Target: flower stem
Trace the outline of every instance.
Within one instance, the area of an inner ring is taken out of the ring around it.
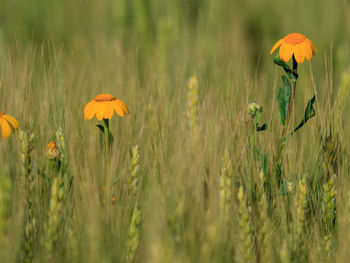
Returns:
[[[109,127],[109,119],[103,119],[103,123],[105,139],[105,177],[106,181],[105,190],[106,190],[105,195],[103,198],[106,203],[108,202],[109,204],[111,193],[111,177],[110,170],[111,150],[111,133]]]
[[[277,165],[280,159],[284,145],[284,141],[286,137],[286,132],[289,124],[290,118],[292,112],[292,108],[294,100],[296,85],[296,78],[293,78],[289,81],[291,81],[291,87],[292,89],[290,98],[288,106],[287,114],[286,115],[285,124],[282,131],[280,143],[279,143],[277,155],[275,161],[275,166]],[[293,70],[292,74],[295,75],[297,74],[297,68],[298,64],[295,59],[294,54],[293,57]]]
[[[108,169],[110,165],[111,147],[110,143],[111,141],[111,136],[109,126],[109,120],[107,119],[103,119],[103,123],[105,138],[105,163],[106,169]]]

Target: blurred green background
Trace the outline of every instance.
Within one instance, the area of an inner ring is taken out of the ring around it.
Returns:
[[[227,48],[235,55],[244,54],[244,60],[249,58],[253,70],[263,68],[266,55],[274,42],[289,32],[298,32],[303,33],[313,40],[319,49],[321,57],[326,52],[330,52],[330,46],[337,55],[333,59],[348,61],[343,55],[348,55],[349,37],[349,4],[347,0],[338,0],[330,2],[326,0],[294,1],[277,1],[269,0],[265,1],[193,0],[173,0],[163,1],[157,0],[93,1],[76,0],[72,1],[65,0],[33,1],[18,0],[14,1],[1,1],[0,24],[2,45],[12,45],[19,43],[38,45],[49,42],[53,43],[58,47],[62,46],[67,53],[84,45],[92,47],[102,42],[112,43],[117,42],[123,44],[123,49],[128,50],[152,53],[156,56],[164,56],[174,58],[193,51],[198,45],[206,48],[209,53]]]

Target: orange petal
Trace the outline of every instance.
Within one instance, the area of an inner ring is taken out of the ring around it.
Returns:
[[[111,119],[113,115],[114,109],[114,107],[112,101],[107,101],[103,103],[105,104],[104,108],[104,117],[102,118],[107,119]]]
[[[98,120],[102,120],[104,118],[105,112],[105,103],[103,102],[96,102],[96,117]]]
[[[293,54],[294,50],[294,46],[290,44],[283,43],[280,48],[279,51],[279,55],[284,62],[288,62],[291,58]]]
[[[304,42],[303,45],[304,52],[307,60],[310,61],[313,55],[313,52],[311,46],[308,44],[310,43]]]
[[[120,100],[117,100],[125,115],[129,114],[130,112],[128,108],[125,103]]]
[[[92,119],[96,112],[96,104],[95,106],[96,102],[93,100],[91,101],[85,106],[84,111],[84,119],[90,119],[88,120]]]
[[[96,117],[98,120],[107,119],[111,119],[113,115],[113,110],[114,108],[110,101],[106,101],[104,102],[97,102],[96,105],[97,106],[96,113]]]
[[[294,48],[294,56],[296,61],[300,64],[304,62],[305,58],[304,49],[304,45],[302,44],[297,44]]]
[[[115,110],[119,116],[123,117],[125,114],[122,107],[121,108],[120,100],[114,100],[113,102],[112,100],[113,106]]]
[[[18,129],[19,125],[17,120],[13,117],[9,115],[4,114],[3,117],[6,121],[7,120],[12,127],[14,129]]]
[[[125,104],[125,103],[119,100],[115,100],[114,102],[113,100],[114,106],[115,111],[116,109],[117,114],[121,116],[122,118],[125,114],[126,115],[130,113],[129,110]]]
[[[0,117],[0,122],[1,134],[3,138],[7,138],[10,137],[11,133],[11,129],[9,124],[5,119],[1,118]]]
[[[283,39],[280,39],[278,42],[277,41],[271,50],[270,53],[271,54],[283,43]]]
[[[307,44],[308,43],[312,50],[312,55],[316,55],[314,54],[317,53],[317,49],[313,42],[311,40],[307,39],[306,40]]]

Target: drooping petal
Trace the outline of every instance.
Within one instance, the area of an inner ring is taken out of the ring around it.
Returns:
[[[123,117],[125,114],[119,100],[116,100],[112,102],[115,110],[119,116]]]
[[[105,104],[105,106],[104,111],[105,109],[104,116],[103,118],[106,119],[111,119],[113,115],[114,109],[112,101],[107,101],[103,103]]]
[[[9,115],[4,114],[3,117],[6,121],[7,120],[12,127],[14,129],[18,129],[19,125],[17,120],[13,117]]]
[[[278,42],[277,41],[271,50],[270,53],[271,54],[283,43],[283,39],[280,39]]]
[[[7,138],[10,137],[11,133],[11,129],[9,124],[5,119],[1,118],[0,119],[0,125],[1,131],[1,135],[3,138]]]
[[[96,117],[98,120],[102,120],[104,118],[106,110],[106,103],[104,102],[97,102],[96,105]]]
[[[307,60],[310,61],[313,55],[313,52],[311,47],[308,42],[304,42],[303,45],[305,55]]]
[[[124,102],[120,100],[116,100],[118,101],[118,103],[122,109],[124,113],[124,115],[126,115],[130,113],[130,112],[128,108]]]
[[[290,44],[283,43],[280,48],[279,51],[279,55],[284,62],[288,62],[291,58],[293,54],[294,50],[294,46]]]
[[[307,44],[308,43],[312,50],[312,55],[315,55],[317,52],[317,48],[316,47],[312,41],[308,39],[306,39]]]
[[[85,119],[91,120],[95,114],[96,112],[96,102],[93,100],[91,101],[85,106],[84,111],[84,119],[87,120]]]
[[[305,58],[304,49],[304,45],[302,44],[297,44],[294,48],[294,56],[296,61],[300,64],[304,62]]]

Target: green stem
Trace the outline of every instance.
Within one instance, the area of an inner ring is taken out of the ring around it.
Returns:
[[[105,191],[104,201],[107,203],[109,203],[111,194],[111,175],[110,170],[111,150],[111,133],[109,127],[109,119],[103,119],[103,123],[105,139],[105,176],[106,182]]]
[[[111,136],[109,126],[109,120],[107,119],[103,119],[104,132],[105,136],[105,163],[106,169],[108,169],[110,164],[111,150],[111,146],[110,144],[111,140]]]
[[[289,124],[290,118],[292,112],[292,108],[294,100],[296,85],[296,78],[293,78],[289,81],[291,81],[291,85],[292,89],[291,96],[289,102],[287,113],[285,121],[285,124],[282,131],[281,138],[278,149],[277,155],[275,161],[275,165],[277,165],[280,159],[284,145],[284,143],[286,136],[286,132]],[[292,75],[297,74],[297,68],[298,64],[295,59],[294,54],[293,56],[293,70]]]

